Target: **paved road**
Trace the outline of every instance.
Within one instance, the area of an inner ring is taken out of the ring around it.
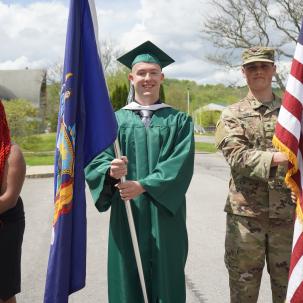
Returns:
[[[188,194],[188,216],[189,254],[186,268],[187,286],[187,303],[228,303],[228,279],[223,260],[224,250],[225,215],[222,211],[227,191],[229,171],[222,157],[217,154],[196,154],[195,173]],[[25,203],[27,223],[23,249],[22,272],[22,292],[18,297],[18,303],[42,303],[48,254],[51,233],[53,182],[52,178],[45,179],[27,179],[22,193]],[[106,271],[107,240],[109,213],[100,215],[94,208],[89,193],[87,197],[88,237],[87,282],[86,288],[71,296],[69,302],[74,303],[107,303]],[[269,282],[266,274],[261,289],[259,302],[271,302]]]

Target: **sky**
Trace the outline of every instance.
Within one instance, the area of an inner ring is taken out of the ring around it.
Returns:
[[[210,13],[210,9],[207,5],[207,0],[152,0],[95,0],[99,26],[99,41],[106,40],[111,41],[112,45],[118,49],[128,51],[147,40],[151,40],[173,58],[176,62],[164,69],[165,77],[192,80],[200,84],[208,84],[223,83],[227,85],[233,83],[244,84],[240,70],[226,70],[209,62],[205,58],[207,54],[214,51],[210,43],[202,39],[201,30],[205,16]],[[69,0],[0,0],[0,36],[1,40],[0,63],[0,69],[35,68],[47,68],[57,63],[63,63]]]

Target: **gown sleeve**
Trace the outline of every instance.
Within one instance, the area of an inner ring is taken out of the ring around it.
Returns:
[[[96,207],[100,212],[106,211],[111,205],[111,199],[115,192],[114,184],[119,181],[110,177],[108,173],[110,166],[111,161],[114,159],[114,154],[113,147],[110,147],[96,157],[86,166],[85,171],[85,175],[86,181],[88,185]]]
[[[190,183],[193,174],[194,158],[194,147],[193,124],[191,118],[184,114],[181,121],[178,122],[180,126],[175,137],[170,139],[172,141],[165,143],[173,147],[169,156],[162,159],[161,154],[157,164],[151,173],[146,177],[138,180],[150,196],[158,203],[164,207],[173,214],[176,214],[181,205],[185,202],[185,194]]]

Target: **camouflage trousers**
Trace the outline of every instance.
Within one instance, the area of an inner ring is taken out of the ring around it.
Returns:
[[[286,296],[288,278],[289,262],[291,250],[293,229],[293,221],[278,219],[258,219],[249,217],[227,214],[227,227],[225,243],[225,263],[229,273],[230,299],[230,303],[253,303],[257,302],[263,269],[266,259],[267,269],[270,276],[273,303],[283,303]]]

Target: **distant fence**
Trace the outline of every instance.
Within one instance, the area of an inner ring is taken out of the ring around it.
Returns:
[[[204,127],[205,131],[208,132],[215,132],[216,128],[215,126],[207,126],[209,127]]]

